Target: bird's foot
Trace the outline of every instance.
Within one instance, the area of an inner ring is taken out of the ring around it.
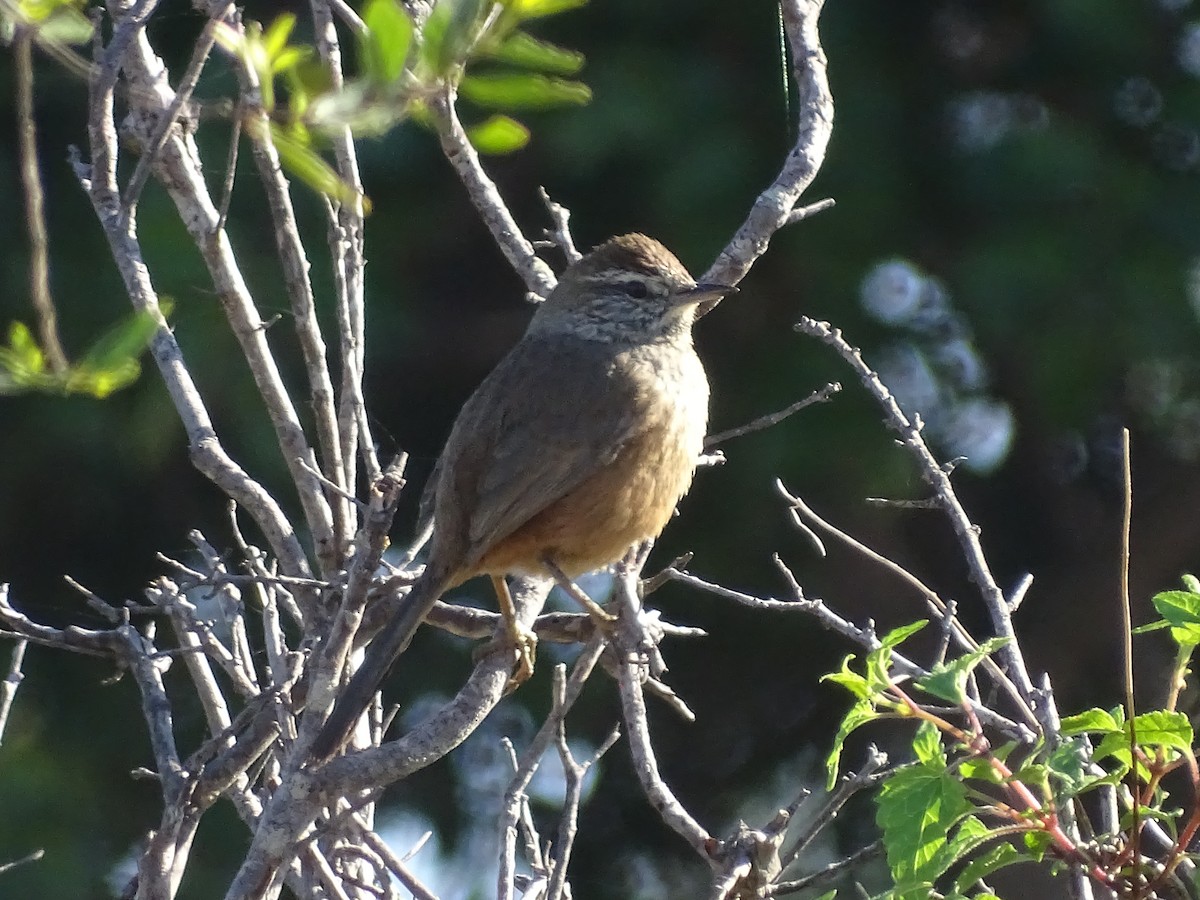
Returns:
[[[476,662],[496,652],[516,653],[516,658],[505,689],[505,695],[510,694],[531,677],[534,671],[535,654],[538,641],[535,633],[515,620],[506,618],[504,634],[498,634],[475,651],[473,655]]]
[[[510,642],[517,652],[517,659],[505,689],[505,694],[511,693],[532,676],[534,669],[534,665],[537,642],[537,637],[534,631],[525,627],[514,618],[506,621],[507,633],[506,642]]]
[[[609,612],[598,604],[559,568],[553,560],[547,557],[542,561],[558,586],[587,612],[596,627],[607,636],[611,636],[615,630],[617,616]]]

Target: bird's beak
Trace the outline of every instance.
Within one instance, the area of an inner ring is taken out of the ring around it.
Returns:
[[[673,299],[677,305],[699,304],[720,299],[724,297],[738,292],[738,287],[731,285],[708,283],[699,283],[693,287],[673,294]]]

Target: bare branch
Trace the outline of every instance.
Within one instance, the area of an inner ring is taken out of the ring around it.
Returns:
[[[22,186],[26,207],[26,225],[29,233],[30,253],[30,297],[37,320],[40,343],[51,371],[62,374],[69,364],[58,333],[57,317],[49,282],[49,247],[46,226],[44,197],[37,154],[36,126],[33,107],[34,98],[32,49],[34,33],[31,27],[18,25],[13,38],[16,77],[18,146]]]
[[[789,601],[755,597],[712,583],[686,572],[672,570],[671,578],[752,608],[800,612],[814,616],[821,625],[840,634],[869,651],[878,649],[880,643],[872,625],[860,627],[836,614],[822,600],[799,597]],[[972,704],[971,709],[981,720],[997,728],[1012,738],[1024,744],[1032,744],[1036,739],[1036,733],[1026,726],[1000,715],[980,704]],[[929,675],[928,671],[893,649],[892,662],[897,672],[905,678],[921,678]]]
[[[594,638],[583,650],[565,684],[560,698],[556,698],[551,712],[522,755],[508,784],[502,801],[500,822],[501,832],[501,850],[497,897],[501,900],[512,900],[514,887],[517,824],[526,790],[536,771],[543,755],[556,735],[562,721],[577,699],[605,647],[605,641]]]
[[[127,183],[121,199],[122,219],[118,226],[123,230],[135,213],[140,196],[150,176],[152,163],[160,152],[188,103],[215,44],[217,28],[230,12],[234,4],[228,2],[219,13],[210,17],[197,41],[187,69],[177,85],[174,98],[157,125],[157,129],[144,151]]]
[[[975,583],[979,588],[996,635],[1010,638],[997,652],[1026,705],[1041,717],[1038,700],[1012,625],[1010,609],[992,573],[979,539],[979,529],[971,522],[955,493],[948,474],[938,462],[921,435],[921,423],[905,415],[890,392],[863,360],[860,351],[846,342],[840,331],[825,323],[805,317],[795,326],[797,331],[819,339],[833,348],[856,373],[864,386],[884,411],[887,424],[900,434],[903,442],[918,463],[922,477],[930,486],[951,523]]]
[[[884,770],[889,759],[872,745],[867,752],[867,761],[857,772],[849,774],[842,778],[833,792],[821,800],[821,806],[815,815],[805,815],[804,828],[800,835],[794,837],[793,845],[781,856],[782,868],[786,868],[796,861],[812,842],[836,817],[847,801],[855,795],[876,785],[891,773]]]
[[[793,403],[784,409],[758,418],[740,427],[731,429],[706,437],[703,445],[706,450],[728,440],[771,427],[803,409],[815,404],[827,402],[837,393],[841,391],[841,385],[837,383],[829,383],[825,387],[814,392],[807,397]]]
[[[302,460],[315,469],[316,461],[266,338],[265,328],[225,233],[215,229],[220,215],[208,192],[194,139],[176,123],[153,162],[153,173],[163,183],[204,260],[215,289],[271,419],[283,457],[297,490],[320,558],[328,564],[332,540],[332,513],[319,484],[297,463]],[[120,62],[131,87],[129,94],[130,110],[124,126],[127,135],[147,148],[157,124],[174,97],[159,59],[140,30]],[[128,228],[120,227],[120,217],[112,230],[133,237],[134,219],[130,216]],[[104,143],[93,135],[93,154],[97,143]],[[93,117],[101,113],[93,106]]]
[[[814,179],[824,159],[833,126],[833,102],[826,71],[827,63],[820,41],[818,21],[824,0],[782,0],[780,7],[793,62],[793,76],[797,87],[799,127],[796,141],[775,181],[759,195],[744,222],[702,278],[705,283],[737,284],[766,249],[773,234],[789,222],[798,200]],[[701,316],[711,310],[715,301],[699,309]]]
[[[355,199],[350,203],[325,203],[329,225],[327,241],[333,263],[340,351],[342,365],[338,419],[345,487],[353,493],[356,485],[356,462],[361,452],[367,485],[376,483],[382,471],[376,452],[362,390],[365,367],[365,309],[364,192],[352,135],[348,126],[335,130],[332,141],[339,177],[353,190]],[[359,34],[365,25],[343,3],[314,0],[310,4],[318,50],[329,71],[333,89],[343,89],[342,54],[333,16],[336,11]]]
[[[332,380],[327,360],[326,346],[317,320],[314,294],[309,275],[309,262],[300,234],[289,190],[264,112],[257,109],[253,114],[259,121],[260,127],[253,129],[251,143],[260,181],[266,192],[278,254],[284,270],[284,278],[291,304],[294,325],[304,359],[317,438],[324,466],[320,473],[335,486],[327,498],[332,509],[335,546],[329,548],[326,557],[327,572],[336,569],[344,557],[355,523],[352,505],[346,498],[353,488],[344,463]],[[247,84],[253,85],[252,69],[248,66],[244,68]],[[303,457],[296,464],[304,465]]]
[[[496,186],[485,171],[458,118],[453,91],[449,89],[432,102],[444,154],[456,171],[497,244],[530,292],[540,297],[546,297],[556,284],[556,279],[549,266],[536,256],[533,246],[523,234],[508,209]]]
[[[11,656],[9,672],[0,687],[0,746],[3,746],[3,736],[15,698],[17,690],[24,677],[21,670],[28,641],[24,640],[17,640],[14,644]],[[0,585],[0,596],[4,596],[7,590],[7,585]]]
[[[93,205],[134,308],[152,314],[160,324],[150,343],[150,350],[187,433],[193,464],[253,517],[288,575],[308,578],[312,575],[296,534],[277,502],[227,455],[216,434],[208,413],[183,360],[181,351],[162,315],[157,295],[151,283],[132,222],[121,228],[121,211],[116,175],[118,141],[113,116],[113,90],[120,58],[114,51],[129,44],[144,22],[134,17],[136,12],[152,5],[144,0],[115,26],[112,40],[93,75],[89,101],[90,167],[76,160],[75,170]]]
[[[568,264],[576,261],[582,258],[582,253],[577,249],[570,231],[570,211],[552,199],[545,187],[539,187],[539,193],[550,215],[553,225],[547,232],[556,247],[561,250]]]
[[[636,774],[649,802],[666,824],[684,839],[701,858],[708,859],[712,837],[682,805],[660,775],[649,729],[642,683],[646,669],[644,638],[639,620],[640,606],[636,590],[639,571],[637,567],[630,567],[618,578],[616,591],[622,603],[616,635],[618,655],[617,668],[624,723]]]
[[[817,888],[833,882],[857,866],[882,854],[884,849],[882,840],[877,840],[844,858],[829,864],[818,872],[793,881],[781,882],[768,888],[763,897],[777,897]]]
[[[801,499],[791,493],[777,480],[776,484],[779,491],[794,509],[808,520],[873,562],[883,566],[917,591],[936,617],[943,622],[948,635],[952,636],[958,649],[967,652],[978,649],[979,645],[956,618],[950,604],[943,601],[937,593],[927,586],[916,576],[900,565],[872,549],[822,518]],[[1031,728],[1036,729],[1042,727],[1033,708],[1010,678],[990,656],[983,659],[982,665],[1000,688],[1006,693]]]
[[[41,860],[45,854],[44,849],[38,849],[19,859],[0,864],[0,874],[3,874],[22,865]]]
[[[312,669],[309,708],[322,716],[310,715],[305,718],[305,734],[311,739],[332,704],[336,688],[362,619],[372,579],[379,568],[391,524],[404,483],[403,473],[408,457],[402,453],[389,466],[387,471],[372,488],[369,508],[364,523],[356,539],[354,559],[349,571],[343,599],[321,650],[315,655]]]

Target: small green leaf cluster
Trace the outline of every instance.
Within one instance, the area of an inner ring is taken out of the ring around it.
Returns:
[[[60,44],[80,44],[89,41],[93,32],[92,24],[86,13],[87,0],[6,0],[0,4],[0,41],[11,44],[17,28],[32,28],[40,42]]]
[[[528,22],[579,7],[587,0],[437,0],[423,24],[414,22],[398,0],[367,0],[361,11],[363,27],[356,35],[357,74],[339,86],[312,46],[290,43],[297,19],[283,13],[265,28],[250,22],[241,34],[223,25],[216,37],[225,50],[242,58],[258,79],[262,109],[268,114],[271,137],[287,170],[314,189],[344,202],[356,196],[318,153],[323,137],[344,127],[357,137],[382,135],[406,119],[432,127],[431,100],[449,88],[486,113],[484,118],[466,129],[469,140],[481,153],[508,154],[528,144],[530,129],[508,113],[583,104],[591,99],[589,87],[573,78],[583,66],[583,55],[534,37],[523,29]],[[264,127],[251,118],[247,124],[253,136]],[[286,90],[286,106],[278,100],[280,85]]]
[[[7,346],[0,345],[0,394],[13,394],[31,391],[66,394],[85,394],[101,399],[131,384],[141,372],[138,359],[157,327],[157,319],[149,313],[134,313],[99,338],[80,361],[59,372],[49,368],[44,354],[31,332],[23,323],[15,322],[10,325]],[[169,311],[169,304],[164,304],[164,312]]]
[[[1020,853],[1010,843],[1000,843],[979,854],[986,844],[995,841],[999,834],[974,815],[975,807],[963,777],[950,767],[936,726],[924,721],[918,728],[913,747],[918,759],[914,764],[900,768],[882,785],[878,802],[877,822],[882,830],[894,887],[883,896],[892,900],[914,900],[931,897],[935,882],[959,861],[970,860],[957,874],[947,897],[965,897],[972,886],[995,871],[1020,859]],[[991,895],[987,891],[973,894],[985,898]]]
[[[1090,709],[1064,718],[1053,736],[993,748],[974,709],[968,687],[973,672],[1004,642],[992,640],[914,680],[910,689],[894,670],[893,652],[927,623],[917,622],[889,632],[859,665],[852,656],[825,679],[844,686],[856,699],[840,726],[827,762],[830,787],[835,783],[846,737],[864,724],[886,718],[914,719],[919,723],[912,743],[914,760],[887,775],[877,797],[877,816],[894,885],[881,898],[903,900],[931,897],[993,897],[984,879],[1001,868],[1021,861],[1048,862],[1055,871],[1070,862],[1097,882],[1126,896],[1155,897],[1167,879],[1179,878],[1176,869],[1200,831],[1200,774],[1194,750],[1195,735],[1188,717],[1174,708],[1200,641],[1200,580],[1186,575],[1183,590],[1162,592],[1152,599],[1161,619],[1135,632],[1168,630],[1178,649],[1170,696],[1165,708],[1129,716],[1124,708]],[[1083,843],[1060,824],[1059,811],[1070,809],[1076,818],[1088,817],[1082,797],[1103,787],[1120,802],[1116,833],[1103,834],[1089,822],[1081,830],[1091,838]],[[1173,800],[1163,781],[1176,769],[1187,773],[1192,786],[1182,807]],[[1145,823],[1153,823],[1172,845],[1156,858],[1146,855]]]
[[[405,114],[427,123],[426,99],[446,84],[453,85],[464,99],[490,113],[486,119],[468,128],[468,137],[484,153],[511,153],[529,142],[529,129],[506,113],[524,110],[539,110],[586,103],[592,98],[588,86],[571,78],[583,67],[583,55],[539,39],[522,30],[525,23],[580,7],[587,0],[438,0],[418,33],[396,0],[369,0],[363,11],[367,30],[359,42],[364,75],[343,95],[341,110],[357,101],[361,127],[356,133],[382,132]],[[318,111],[318,117],[335,112],[330,107]]]
[[[894,885],[882,897],[892,900],[912,900],[934,896],[934,884],[956,864],[964,863],[954,880],[948,897],[965,897],[972,886],[991,873],[1022,858],[1020,852],[1006,841],[980,853],[986,845],[1008,834],[1009,830],[990,827],[978,816],[977,793],[968,784],[969,779],[993,785],[1002,777],[980,754],[994,754],[1001,763],[1011,746],[996,753],[978,740],[925,709],[902,688],[892,672],[892,652],[929,623],[923,619],[896,629],[884,635],[858,668],[852,666],[855,656],[846,657],[840,670],[824,677],[850,691],[857,700],[842,720],[827,761],[828,787],[834,786],[846,737],[861,726],[885,718],[911,718],[920,722],[913,743],[915,762],[895,770],[884,782],[877,801],[877,823],[881,829]],[[964,707],[968,706],[967,683],[971,672],[1005,641],[993,638],[965,655],[940,664],[914,683],[916,688],[933,699]],[[951,761],[942,742],[947,735],[958,759]]]

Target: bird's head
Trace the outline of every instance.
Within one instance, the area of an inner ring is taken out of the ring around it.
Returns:
[[[735,289],[729,285],[698,284],[675,256],[658,241],[637,233],[613,237],[568,267],[545,302],[540,305],[529,328],[531,332],[564,332],[607,342],[635,343],[689,334],[697,304],[722,297]]]

